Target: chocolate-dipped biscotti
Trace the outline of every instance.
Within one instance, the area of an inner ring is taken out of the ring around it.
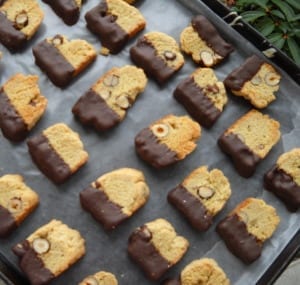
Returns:
[[[249,58],[239,67],[234,70],[228,75],[224,81],[225,86],[236,96],[240,96],[250,101],[253,106],[260,109],[267,107],[270,103],[276,99],[274,92],[279,91],[279,85],[281,76],[275,69],[274,67],[261,59],[258,56],[254,55]]]
[[[121,223],[129,218],[140,208],[147,202],[150,192],[145,180],[143,173],[135,169],[129,168],[121,168],[105,174],[96,179],[91,185],[80,193],[80,201],[83,208],[93,216],[96,220],[102,224],[104,228],[110,230],[115,228]]]
[[[259,162],[266,157],[272,148],[280,139],[280,124],[276,120],[272,119],[267,115],[265,115],[254,109],[251,110],[240,118],[224,132],[218,140],[218,143],[221,150],[230,156],[238,173],[242,176],[247,178],[253,175]]]
[[[156,168],[161,168],[166,167],[184,159],[188,155],[196,149],[196,141],[201,137],[201,129],[199,125],[187,116],[181,116],[181,117],[170,114],[161,118],[150,125],[149,127],[145,128],[138,133],[135,138],[135,145],[136,151],[140,157],[148,163]]]
[[[11,51],[17,51],[23,48],[30,39],[32,38],[39,28],[43,20],[44,16],[43,12],[39,6],[38,1],[34,0],[7,0],[3,1],[0,1],[0,42],[7,48]]]
[[[44,225],[38,229],[23,241],[17,244],[13,248],[13,252],[20,258],[20,267],[24,273],[25,273],[32,285],[45,285],[60,275],[65,271],[85,254],[85,241],[77,230],[72,229],[58,220],[51,220],[48,224]]]
[[[139,32],[144,29],[146,22],[139,10],[122,0],[102,0],[102,2],[85,14],[85,18],[87,23],[87,28],[97,36],[98,36],[101,42],[102,46],[108,49],[110,53],[115,54],[119,53],[125,46],[127,42]]]
[[[216,229],[218,233],[224,241],[227,247],[231,252],[245,263],[251,263],[260,257],[262,251],[263,243],[272,236],[280,221],[280,219],[276,212],[275,208],[265,203],[262,199],[252,198],[247,198],[242,202],[225,218],[219,223]]]
[[[51,6],[51,7],[56,14],[64,21],[64,23],[68,25],[72,25],[76,24],[79,19],[81,7],[84,0],[41,0],[44,2]]]
[[[138,228],[130,235],[128,243],[128,251],[129,255],[141,268],[149,279],[153,280],[157,280],[162,277],[165,273],[181,259],[188,249],[189,243],[184,237],[178,236],[173,227],[169,222],[163,219],[156,219],[156,220],[149,222]]]
[[[234,50],[232,46],[223,40],[214,26],[210,23],[208,19],[201,15],[197,15],[191,20],[191,25],[183,30],[180,36],[181,49],[187,54],[192,56],[192,58],[195,62],[207,67],[211,67],[222,61],[224,59]]]
[[[293,212],[297,211],[300,207],[300,148],[295,148],[290,151],[283,154],[279,157],[276,163],[264,176],[264,188],[274,193],[286,206],[289,211]]]
[[[28,149],[32,159],[37,166],[43,173],[46,176],[56,184],[60,184],[64,182],[68,179],[86,163],[88,159],[88,153],[86,152],[78,134],[72,130],[66,125],[62,123],[58,123],[49,127],[39,134],[31,138],[27,141]]]
[[[210,128],[217,120],[220,116],[228,100],[223,82],[220,82],[215,75],[213,69],[209,68],[200,68],[195,71],[187,78],[178,84],[173,94],[177,101],[182,104],[191,116],[204,127]]]
[[[112,273],[103,271],[101,271],[89,276],[88,276],[83,280],[78,284],[80,285],[118,285],[118,282],[116,278]]]
[[[231,194],[231,188],[228,180],[220,170],[216,169],[209,171],[205,165],[196,169],[185,178],[184,181],[171,191],[168,193],[168,201],[176,207],[186,218],[193,227],[201,231],[205,231],[211,226],[213,218],[225,205]]]
[[[10,78],[7,82],[5,82],[0,90],[0,127],[4,136],[11,141],[18,142],[24,139],[39,120],[45,111],[47,104],[47,100],[41,93],[38,84],[38,76],[30,75],[16,74]]]
[[[135,46],[130,49],[130,55],[133,62],[138,66],[144,69],[145,73],[150,77],[154,79],[160,84],[167,82],[169,78],[173,76],[184,64],[184,59],[180,51],[179,47],[174,39],[168,35],[160,32],[149,32],[142,37],[138,40]]]
[[[128,65],[123,67],[117,67],[113,68],[100,78],[75,104],[72,109],[73,114],[76,116],[83,125],[91,126],[98,131],[102,131],[107,130],[117,125],[125,118],[127,111],[134,103],[139,94],[144,91],[147,83],[147,79],[142,69]]]
[[[29,187],[25,184],[22,176],[14,174],[8,174],[0,177],[0,237],[6,237],[21,224],[24,219],[36,208],[39,202],[39,198],[37,194]]]
[[[181,272],[179,279],[169,279],[164,281],[161,285],[230,285],[230,281],[221,267],[217,263],[214,259],[210,258],[204,258],[195,260],[188,264]]]
[[[89,66],[96,58],[96,51],[93,46],[84,40],[79,39],[69,40],[64,35],[56,35],[56,36],[47,38],[33,47],[33,54],[35,58],[35,62],[54,84],[59,87],[66,87],[75,77]]]

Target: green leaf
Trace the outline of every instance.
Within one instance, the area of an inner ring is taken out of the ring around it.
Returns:
[[[281,38],[274,42],[273,45],[279,49],[283,49],[282,48],[284,45],[286,41],[286,39],[281,36]]]
[[[266,16],[266,13],[263,11],[248,11],[241,13],[242,18],[247,22],[254,22],[256,20],[261,17]]]
[[[273,44],[278,41],[282,38],[283,38],[283,37],[282,33],[273,33],[268,36],[268,40]]]
[[[274,30],[275,29],[275,25],[274,24],[270,24],[268,25],[267,25],[261,28],[260,31],[262,35],[266,37],[271,34]]]
[[[281,19],[285,19],[285,15],[279,10],[271,10],[270,13],[275,16]]]
[[[294,11],[288,4],[281,0],[271,0],[272,4],[273,3],[283,12],[286,17],[287,21],[289,21],[295,17]]]
[[[288,38],[287,40],[287,44],[290,52],[293,58],[297,65],[298,64],[299,66],[300,62],[300,48],[297,44],[295,40],[292,38]]]
[[[267,4],[268,0],[252,0],[251,3],[252,4],[254,4],[264,9],[267,9]]]
[[[299,0],[285,0],[286,2],[290,4],[290,5],[296,9],[300,10],[300,4]]]
[[[298,21],[300,20],[300,14],[296,15],[289,21],[293,22]]]

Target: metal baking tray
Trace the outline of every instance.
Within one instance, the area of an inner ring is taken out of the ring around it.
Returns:
[[[289,258],[297,247],[300,213],[289,213],[278,199],[270,193],[263,190],[262,176],[273,165],[280,154],[297,146],[300,134],[300,88],[291,78],[289,74],[276,65],[282,75],[281,86],[276,99],[264,112],[281,122],[282,138],[265,160],[261,162],[254,176],[248,179],[240,177],[236,172],[230,160],[221,152],[216,143],[218,138],[227,127],[252,107],[247,102],[229,94],[229,102],[217,123],[209,130],[202,128],[202,136],[195,151],[183,161],[167,169],[157,170],[147,165],[136,155],[134,147],[134,137],[143,128],[153,121],[167,114],[186,115],[184,108],[175,101],[172,94],[177,84],[195,70],[196,66],[187,56],[185,66],[167,83],[161,88],[150,78],[146,89],[129,111],[125,120],[113,130],[99,134],[82,126],[72,115],[71,108],[78,99],[100,76],[113,67],[130,64],[129,49],[135,43],[136,39],[131,40],[123,51],[117,55],[105,57],[99,55],[96,62],[67,88],[62,90],[53,85],[34,63],[31,50],[32,46],[45,38],[59,33],[74,38],[84,38],[100,50],[100,42],[86,29],[84,14],[99,2],[95,0],[91,0],[84,3],[79,23],[71,27],[65,26],[46,4],[39,1],[46,15],[41,29],[22,53],[11,54],[1,46],[3,57],[0,63],[0,85],[16,72],[39,75],[39,82],[42,92],[48,99],[49,103],[45,114],[29,136],[33,136],[54,123],[63,122],[79,133],[87,151],[90,155],[89,162],[65,184],[57,186],[43,176],[32,162],[28,153],[26,141],[14,145],[0,136],[0,174],[17,173],[23,175],[27,184],[38,192],[40,199],[40,205],[9,238],[0,240],[0,258],[7,269],[12,269],[13,283],[25,285],[26,281],[16,281],[18,276],[24,277],[18,267],[18,261],[11,251],[11,247],[26,237],[39,227],[54,218],[61,220],[70,226],[79,230],[86,241],[86,255],[67,271],[50,284],[56,285],[69,284],[77,284],[86,276],[101,270],[110,271],[116,275],[120,284],[159,284],[147,280],[141,271],[127,256],[127,239],[133,230],[144,223],[159,217],[165,218],[173,224],[178,233],[189,239],[190,247],[183,259],[167,273],[165,277],[178,276],[183,267],[196,258],[207,257],[215,258],[235,285],[256,284],[267,284],[276,274],[282,266],[275,263],[283,256]],[[104,173],[120,167],[133,167],[143,171],[151,191],[150,200],[130,219],[111,232],[107,232],[87,213],[81,209],[79,201],[79,192],[99,176]],[[249,266],[243,264],[229,252],[215,231],[216,224],[238,203],[249,196],[260,197],[276,208],[282,220],[273,237],[265,243],[261,258]],[[252,54],[263,55],[258,49],[207,7],[203,2],[194,0],[179,1],[169,0],[139,0],[137,5],[146,18],[147,27],[141,34],[151,31],[160,31],[172,35],[178,42],[180,33],[190,22],[193,15],[200,13],[206,16],[217,28],[225,39],[235,46],[235,50],[225,62],[216,67],[216,74],[222,80],[236,67]],[[185,220],[166,200],[167,192],[179,183],[194,169],[202,165],[221,169],[230,180],[232,191],[232,196],[221,213],[216,217],[212,226],[207,232],[201,233],[192,229]],[[264,277],[266,272],[271,272],[268,278]]]

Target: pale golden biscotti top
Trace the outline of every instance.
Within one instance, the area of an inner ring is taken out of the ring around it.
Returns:
[[[78,284],[81,285],[118,285],[118,282],[116,278],[112,273],[103,271],[101,271],[89,276],[88,276],[82,281]]]
[[[208,258],[204,258],[195,260],[190,263],[181,271],[180,278],[181,285],[230,285],[230,281],[221,267],[217,263],[214,259]]]

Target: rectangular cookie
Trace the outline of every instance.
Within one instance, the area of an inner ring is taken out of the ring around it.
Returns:
[[[0,177],[0,237],[5,237],[15,230],[30,213],[37,207],[39,202],[39,198],[37,194],[29,187],[25,184],[22,176],[14,174],[8,174]]]
[[[222,151],[230,156],[238,173],[242,176],[247,178],[253,175],[257,166],[261,160],[265,158],[272,148],[280,139],[280,124],[276,120],[272,119],[267,115],[265,115],[254,109],[251,110],[240,118],[223,133],[218,140],[218,144]]]
[[[58,220],[52,220],[47,224],[42,226],[24,240],[13,247],[14,254],[18,256],[20,260],[20,267],[33,285],[45,285],[60,275],[82,257],[85,253],[85,241],[77,230],[72,229]]]

